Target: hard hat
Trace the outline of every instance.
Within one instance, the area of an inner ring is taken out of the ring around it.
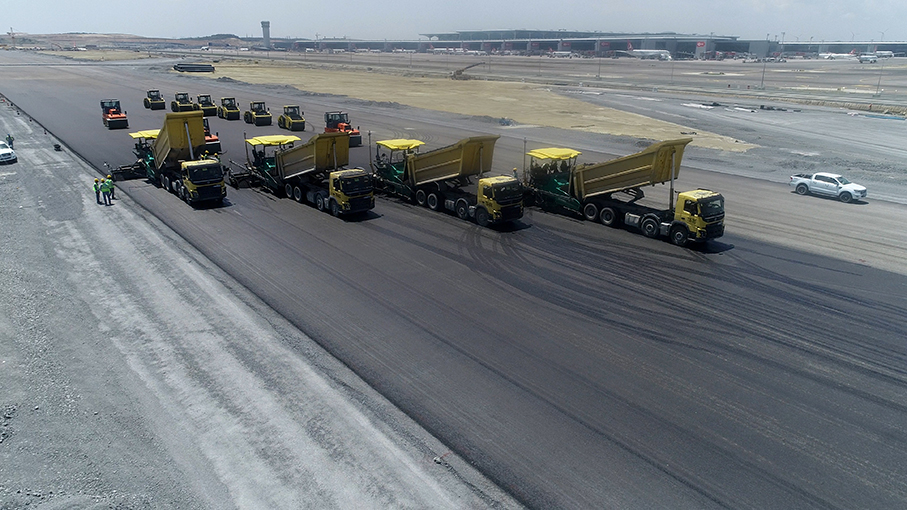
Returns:
[[[99,182],[99,179],[97,178],[94,179],[95,182]]]
[[[112,177],[112,176],[108,174],[106,177],[109,179],[113,178]]]

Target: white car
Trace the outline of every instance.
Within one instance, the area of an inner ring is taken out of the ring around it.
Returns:
[[[14,150],[8,146],[6,142],[0,141],[0,163],[4,164],[9,163],[13,163],[17,162],[17,156]]]

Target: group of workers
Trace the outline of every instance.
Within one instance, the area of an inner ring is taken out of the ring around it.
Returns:
[[[115,186],[111,175],[107,175],[105,179],[94,178],[93,189],[96,195],[97,204],[102,204],[101,198],[103,194],[103,204],[107,206],[112,205],[112,200],[115,199]]]

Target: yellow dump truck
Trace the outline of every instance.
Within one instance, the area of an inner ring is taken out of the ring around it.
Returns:
[[[494,145],[499,137],[495,135],[466,138],[452,145],[420,154],[417,149],[424,143],[418,140],[400,139],[377,141],[374,160],[370,162],[376,189],[412,201],[436,211],[443,209],[453,212],[461,219],[473,219],[481,226],[508,222],[521,218],[523,214],[523,189],[518,179],[511,176],[486,176],[492,165]],[[477,183],[472,184],[472,177],[478,177]]]
[[[689,241],[704,241],[722,236],[724,232],[724,200],[722,194],[702,189],[678,193],[676,203],[669,203],[669,209],[658,209],[637,203],[644,195],[643,187],[671,182],[670,196],[674,196],[674,181],[678,175],[684,150],[691,137],[657,143],[638,153],[600,163],[577,165],[577,158],[581,152],[567,148],[550,148],[536,149],[527,153],[530,158],[529,168],[524,170],[524,179],[529,201],[545,209],[575,215],[610,226],[625,225],[639,229],[648,237],[666,236],[675,244],[683,246]],[[627,197],[622,200],[615,196]]]
[[[161,187],[176,194],[188,203],[212,202],[221,203],[226,196],[226,188],[223,169],[219,160],[212,156],[206,156],[208,142],[205,137],[204,120],[202,111],[167,113],[162,129],[130,133],[131,137],[136,140],[134,152],[138,158],[136,165],[144,168],[147,177],[152,181],[160,183]]]
[[[362,168],[346,169],[349,162],[349,136],[345,133],[329,133],[316,135],[303,144],[295,145],[301,140],[293,135],[270,135],[246,139],[247,160],[245,165],[233,164],[228,170],[227,177],[230,184],[237,187],[244,181],[262,186],[277,195],[292,198],[299,202],[309,202],[321,211],[328,211],[335,216],[361,213],[372,209],[375,203],[371,176]]]

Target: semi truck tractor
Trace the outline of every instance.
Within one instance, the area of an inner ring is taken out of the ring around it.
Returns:
[[[190,204],[205,202],[222,203],[226,195],[223,169],[219,160],[213,156],[206,156],[208,149],[205,133],[203,112],[199,111],[167,113],[162,129],[155,131],[140,131],[129,135],[137,141],[133,151],[139,159],[135,165],[143,168],[147,177],[154,182],[160,183],[161,187],[177,195]]]
[[[276,195],[292,198],[298,202],[310,202],[320,211],[327,211],[335,216],[350,215],[367,211],[373,208],[375,203],[372,180],[368,172],[360,168],[345,168],[349,162],[349,136],[344,133],[317,134],[305,143],[295,145],[301,139],[292,135],[270,135],[246,139],[247,161],[244,166],[233,164],[228,171],[228,178],[231,184],[238,187],[241,181],[247,180],[251,184],[259,184]]]
[[[702,242],[723,236],[724,230],[724,199],[721,194],[705,189],[677,193],[677,200],[664,210],[638,203],[645,197],[643,187],[670,182],[670,196],[674,196],[674,181],[678,175],[684,150],[691,138],[658,142],[638,153],[600,163],[578,165],[576,161],[581,152],[566,148],[549,148],[532,150],[526,154],[531,157],[529,168],[523,170],[528,199],[544,209],[581,216],[590,221],[598,221],[607,226],[618,226],[622,224],[639,229],[648,237],[666,236],[675,244],[683,246],[690,242]]]
[[[479,226],[503,223],[519,219],[523,214],[523,189],[518,179],[511,176],[485,176],[491,169],[494,147],[499,135],[469,137],[449,146],[422,153],[417,152],[422,141],[403,139],[377,141],[374,161],[370,163],[377,190],[404,198],[434,210],[447,209],[462,219],[474,219]],[[471,182],[475,176],[478,182]]]

